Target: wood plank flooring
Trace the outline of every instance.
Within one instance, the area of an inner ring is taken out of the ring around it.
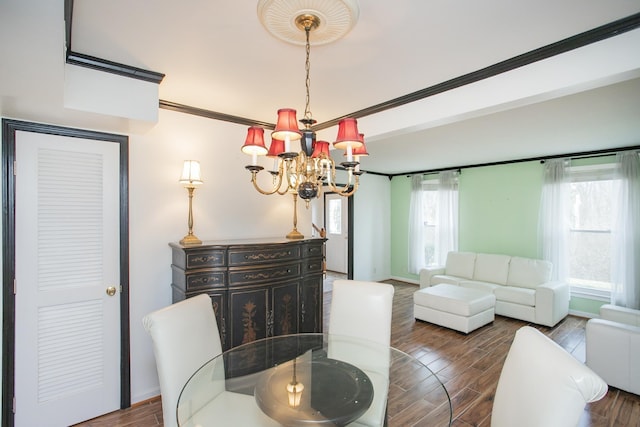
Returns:
[[[516,330],[528,323],[496,315],[494,322],[467,335],[413,319],[412,295],[418,286],[396,281],[387,281],[395,286],[391,345],[419,359],[435,372],[446,387],[451,398],[453,410],[453,427],[477,426],[490,427],[491,412],[495,391],[502,366]],[[579,427],[640,427],[640,396],[611,388],[604,399],[586,407]],[[123,410],[119,411],[76,425],[83,427],[149,427],[162,425],[161,403],[159,397]],[[550,337],[580,361],[585,362],[584,330],[587,319],[569,316],[553,328],[532,325]],[[426,426],[425,422],[420,420],[420,401],[406,407],[401,415],[389,420],[389,427]],[[324,292],[324,324],[327,331],[331,300],[331,292]]]

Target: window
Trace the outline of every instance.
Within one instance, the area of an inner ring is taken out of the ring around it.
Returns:
[[[437,223],[438,201],[438,193],[437,189],[438,185],[438,180],[431,180],[427,181],[423,181],[422,212],[422,222],[424,226],[423,242],[424,246],[424,265],[433,265],[438,264],[435,255],[436,235]]]
[[[341,234],[342,218],[342,199],[330,199],[328,205],[327,232],[330,234]]]
[[[605,294],[612,290],[611,269],[611,251],[612,227],[614,216],[614,198],[616,187],[613,164],[604,166],[572,167],[569,174],[571,180],[569,194],[570,200],[568,249],[569,253],[569,282],[572,287],[588,292]]]
[[[447,253],[458,249],[458,171],[443,171],[438,174],[438,179],[424,180],[422,174],[414,174],[411,178],[411,200],[409,210],[409,257],[407,266],[410,273],[418,274],[423,267],[430,265],[444,265]]]
[[[457,171],[443,171],[438,174],[437,179],[423,180],[421,175],[416,174],[412,178],[412,191],[409,224],[409,271],[416,275],[423,266],[444,265],[448,251],[457,250],[458,230],[458,208]]]

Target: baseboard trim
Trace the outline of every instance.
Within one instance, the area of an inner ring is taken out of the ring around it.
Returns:
[[[143,400],[133,403],[132,402],[131,408],[133,408],[138,407],[157,402],[161,399],[161,395],[156,395],[156,396]]]
[[[575,310],[569,310],[569,314],[575,316],[590,319],[599,317],[597,314],[593,313]]]
[[[412,284],[419,285],[419,280],[411,279],[404,277],[392,276],[391,275],[390,280],[395,280],[404,282]]]
[[[157,387],[142,393],[132,396],[132,406],[145,403],[154,400],[160,396],[160,389],[161,388]]]

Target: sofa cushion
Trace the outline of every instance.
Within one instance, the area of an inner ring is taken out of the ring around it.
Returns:
[[[498,254],[486,254],[478,253],[476,256],[475,267],[473,275],[473,280],[478,281],[495,283],[503,285],[506,284],[508,276],[510,256]]]
[[[602,319],[604,319],[628,325],[636,326],[640,326],[640,310],[633,309],[614,305],[610,304],[606,304],[601,306],[599,311]]]
[[[475,253],[461,252],[449,252],[447,256],[445,272],[446,270],[446,275],[460,277],[470,279],[473,277],[476,255]]]
[[[544,260],[516,257],[512,257],[510,264],[507,285],[512,286],[531,288],[534,289],[539,285],[549,281],[551,276],[552,264],[548,261]]]
[[[455,276],[443,275],[434,275],[431,279],[430,285],[432,286],[443,283],[458,285],[459,285],[461,281],[466,280],[466,279],[459,277]]]
[[[535,290],[520,287],[506,286],[497,286],[494,292],[497,300],[507,302],[523,305],[534,307],[536,302],[535,295]]]
[[[502,285],[487,282],[473,281],[460,280],[458,284],[462,287],[469,289],[474,289],[483,291],[489,293],[493,293],[496,288],[502,287]]]

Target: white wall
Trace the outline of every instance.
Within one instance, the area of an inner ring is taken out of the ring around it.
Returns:
[[[247,131],[245,127],[164,110],[160,110],[159,123],[147,134],[130,136],[130,232],[131,348],[132,398],[134,402],[157,395],[159,391],[154,359],[149,338],[142,328],[141,319],[146,313],[171,303],[171,256],[168,243],[182,238],[187,230],[187,192],[177,183],[183,159],[195,159],[201,162],[204,184],[196,190],[194,201],[194,233],[203,240],[260,237],[284,237],[292,228],[292,202],[290,196],[266,196],[258,194],[251,185],[249,172],[243,169],[250,159],[239,150]],[[390,278],[390,181],[385,177],[364,174],[354,200],[354,237],[355,241],[354,278],[362,280],[381,280]],[[298,206],[298,230],[306,236],[312,236],[311,211],[301,202]]]
[[[159,391],[154,359],[149,338],[142,328],[141,319],[146,313],[171,303],[171,256],[168,243],[182,238],[187,231],[187,192],[177,183],[183,159],[195,159],[201,162],[204,184],[196,190],[194,201],[194,233],[203,240],[261,237],[284,237],[292,228],[292,202],[290,196],[266,196],[258,194],[251,185],[249,172],[243,169],[250,159],[239,150],[247,131],[245,127],[164,110],[160,110],[158,125],[144,135],[130,135],[130,253],[132,401],[136,402],[157,395]],[[355,235],[354,278],[364,280],[382,280],[390,277],[389,231],[390,227],[390,181],[385,177],[364,174],[361,180],[361,186],[354,199]],[[298,204],[298,230],[306,236],[312,236],[311,210],[306,210],[303,202]]]
[[[231,239],[259,237],[283,237],[292,229],[292,200],[290,196],[264,196],[255,191],[250,182],[250,174],[244,167],[250,159],[239,151],[245,137],[246,127],[160,109],[158,123],[146,133],[129,135],[130,288],[131,340],[131,390],[133,403],[158,395],[159,389],[154,358],[150,338],[143,329],[141,319],[146,313],[171,304],[171,253],[167,243],[180,240],[187,233],[187,192],[178,182],[183,159],[195,159],[201,162],[204,184],[196,190],[193,203],[194,215],[194,233],[203,240]],[[390,277],[389,234],[390,198],[390,186],[388,178],[364,174],[354,200],[355,278],[363,280],[382,280]],[[306,236],[312,236],[311,210],[306,210],[303,202],[298,205],[298,230]]]
[[[113,105],[87,105],[104,92],[102,77],[112,83],[108,90],[115,90],[124,77],[97,76],[97,71],[65,68],[63,51],[64,43],[63,8],[53,1],[50,8],[34,14],[28,3],[14,0],[2,4],[3,10],[0,34],[9,34],[14,43],[3,43],[0,47],[5,65],[0,83],[0,116],[8,118],[122,134],[121,129],[129,129],[129,161],[131,365],[131,390],[133,403],[158,395],[159,387],[150,339],[142,328],[141,319],[147,313],[171,303],[171,254],[168,243],[182,238],[187,232],[187,191],[177,183],[183,160],[192,159],[201,161],[204,184],[196,190],[194,201],[194,233],[203,240],[260,237],[283,237],[292,229],[292,200],[290,196],[262,196],[252,188],[249,172],[243,168],[250,160],[239,151],[246,135],[246,127],[159,109],[157,124],[153,124],[157,102],[135,103],[113,110]],[[389,183],[387,178],[365,175],[355,200],[355,278],[376,280],[390,278],[389,235]],[[301,201],[298,207],[298,230],[306,236],[312,236],[311,213]],[[144,96],[155,96],[157,87],[150,91],[146,83],[138,83]],[[84,86],[66,86],[78,72]],[[38,33],[28,32],[34,19],[38,20]],[[39,56],[23,54],[27,51],[35,51],[35,46],[46,47],[38,50]],[[122,89],[129,92],[135,81],[128,81]],[[40,21],[49,16],[56,16],[55,20]]]
[[[354,255],[353,260],[354,280],[379,281],[391,278],[391,264],[390,247],[391,243],[390,226],[390,215],[391,181],[385,176],[364,173],[360,178],[359,188],[353,197],[354,209],[354,221],[352,233],[354,241]],[[337,182],[344,183],[348,182],[346,172],[339,170],[336,174]],[[316,224],[322,223],[320,216]],[[321,203],[319,209],[323,209]],[[323,215],[322,211],[317,215]]]
[[[171,303],[171,254],[168,242],[180,240],[187,233],[187,192],[178,182],[183,159],[200,160],[204,183],[196,192],[193,200],[194,220],[194,234],[203,240],[230,239],[260,237],[283,237],[292,229],[292,200],[290,196],[264,196],[255,191],[250,182],[250,173],[243,168],[251,159],[240,151],[246,132],[246,127],[160,109],[158,124],[145,135],[130,135],[130,256],[132,401],[136,402],[160,394],[150,339],[142,327],[141,319],[147,313]],[[310,214],[301,202],[298,207],[298,230],[306,236],[311,236]]]
[[[360,179],[360,188],[354,196],[354,225],[353,229],[354,243],[354,279],[376,281],[384,280],[391,278],[390,233],[390,181],[387,177],[368,174],[363,174]]]
[[[290,196],[264,196],[255,191],[250,182],[250,174],[244,167],[250,159],[240,151],[246,132],[246,127],[160,109],[158,123],[146,133],[129,135],[130,288],[131,324],[131,390],[133,403],[158,395],[159,387],[150,339],[142,327],[141,319],[146,313],[171,304],[171,252],[167,243],[180,240],[187,233],[187,192],[178,182],[183,159],[195,159],[201,162],[204,184],[196,190],[194,200],[194,233],[203,240],[231,239],[259,237],[283,237],[292,229],[292,200]],[[355,198],[355,213],[354,235],[355,241],[354,278],[364,280],[382,280],[390,277],[389,235],[389,200],[390,186],[388,178],[365,174]],[[298,207],[298,230],[306,236],[312,236],[311,214],[302,201]]]

